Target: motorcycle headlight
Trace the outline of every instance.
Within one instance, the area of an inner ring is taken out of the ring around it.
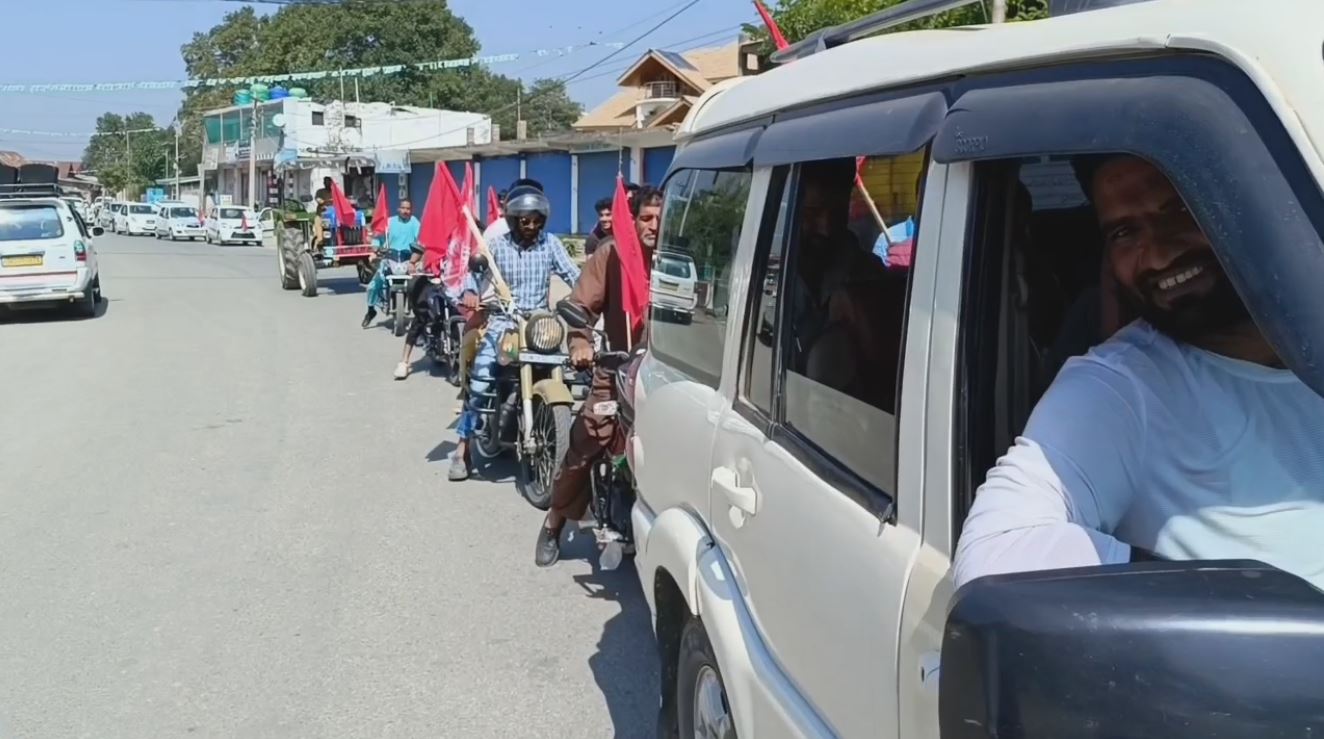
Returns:
[[[519,342],[518,332],[512,329],[505,332],[501,338],[497,357],[499,365],[506,366],[517,360],[519,355]]]
[[[526,344],[534,351],[541,353],[551,353],[557,351],[561,346],[564,336],[564,328],[561,322],[552,313],[537,313],[526,321],[525,334]]]

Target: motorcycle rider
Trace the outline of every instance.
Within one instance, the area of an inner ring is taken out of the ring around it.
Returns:
[[[568,452],[554,480],[550,508],[540,528],[535,547],[535,565],[548,568],[560,558],[559,538],[566,521],[580,521],[589,501],[589,478],[591,465],[608,448],[615,430],[615,415],[598,415],[595,406],[615,400],[615,383],[611,372],[599,368],[594,370],[589,394],[571,428]],[[646,331],[647,319],[633,328],[629,325],[623,304],[620,257],[614,237],[608,236],[599,243],[568,299],[587,310],[591,323],[603,318],[608,351],[624,351],[639,344]],[[643,254],[646,272],[651,272],[657,241],[663,197],[662,191],[645,186],[635,193],[630,206]],[[591,367],[594,354],[593,338],[590,332],[579,330],[570,332],[569,346],[572,364],[580,368]]]
[[[392,261],[404,262],[407,258],[414,267],[410,268],[411,274],[421,261],[421,252],[415,253],[413,248],[418,242],[421,226],[420,221],[412,216],[412,203],[407,199],[400,202],[397,215],[391,218],[388,223],[384,255],[367,291],[367,311],[361,323],[362,328],[368,328],[377,314],[376,306],[385,302],[388,275]]]
[[[554,272],[568,285],[574,285],[580,276],[580,270],[557,237],[545,231],[551,205],[542,190],[528,186],[512,188],[505,204],[505,218],[510,231],[492,239],[488,246],[496,271],[507,283],[514,306],[525,313],[548,308],[551,276]],[[492,315],[489,319],[471,368],[468,397],[456,428],[459,440],[451,461],[448,479],[455,482],[466,479],[470,476],[469,442],[476,429],[483,397],[495,379],[500,340],[512,323],[505,315]],[[470,311],[477,310],[481,304],[478,284],[471,273],[461,298],[462,306]]]

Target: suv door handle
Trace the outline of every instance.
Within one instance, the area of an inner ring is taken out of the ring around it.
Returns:
[[[756,515],[758,508],[758,498],[756,490],[752,487],[739,485],[736,471],[726,467],[718,467],[713,470],[711,478],[712,484],[722,491],[731,505],[747,515]]]

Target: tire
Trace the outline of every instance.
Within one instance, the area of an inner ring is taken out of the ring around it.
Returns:
[[[403,305],[398,306],[394,305],[396,299],[393,295],[391,299],[393,310],[393,332],[396,337],[400,337],[404,335],[407,329],[408,317]]]
[[[74,314],[81,318],[87,319],[95,317],[97,308],[99,287],[99,276],[94,278],[88,286],[83,298],[73,305]]]
[[[498,398],[497,405],[492,414],[488,416],[488,422],[473,441],[472,447],[481,458],[490,460],[499,457],[504,450],[500,440],[500,429],[496,427],[500,413],[500,408],[504,401]]]
[[[298,269],[299,270],[298,256],[302,249],[302,233],[294,229],[287,229],[282,243],[278,242],[276,250],[278,266],[278,274],[282,289],[292,290],[300,288]]]
[[[572,414],[570,407],[563,404],[550,405],[535,397],[533,401],[533,428],[531,432],[538,444],[538,449],[534,456],[521,455],[520,464],[516,484],[522,496],[535,508],[545,511],[550,507],[553,487],[552,483],[568,452]]]
[[[691,617],[684,627],[680,641],[677,675],[676,696],[677,723],[680,737],[717,737],[721,739],[735,739],[736,735],[730,708],[720,670],[702,622],[698,617]]]
[[[318,293],[317,280],[317,268],[311,253],[303,252],[298,255],[298,279],[303,297],[316,297]]]

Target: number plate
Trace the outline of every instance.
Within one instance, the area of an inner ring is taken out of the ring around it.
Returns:
[[[563,354],[553,354],[547,355],[527,352],[523,352],[518,355],[519,363],[532,364],[561,365],[567,361],[567,356]]]
[[[11,256],[0,257],[0,266],[9,267],[39,267],[43,265],[43,255],[17,255]]]

